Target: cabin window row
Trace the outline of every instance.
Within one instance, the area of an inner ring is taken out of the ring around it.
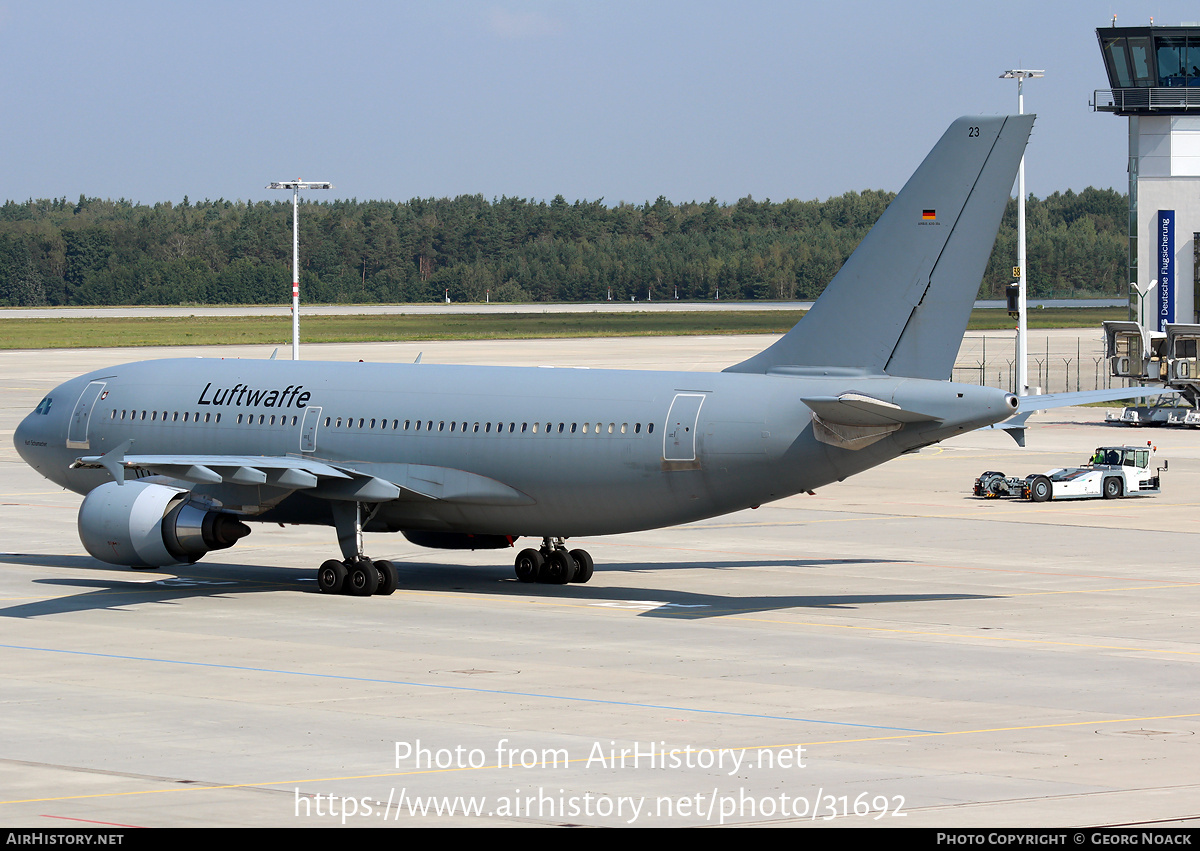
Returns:
[[[398,431],[500,434],[504,433],[587,434],[628,434],[631,428],[629,423],[567,423],[563,422],[505,423],[454,421],[431,421],[343,417],[327,416],[324,420],[324,427],[388,430]],[[202,423],[221,423],[222,413],[177,412],[111,409],[110,420],[131,421]],[[237,414],[235,424],[296,426],[299,420],[298,416]],[[642,434],[643,423],[634,423],[631,430],[635,434]],[[649,423],[645,425],[646,433],[653,434],[655,424]]]
[[[354,428],[368,430],[380,430],[455,433],[499,433],[592,434],[625,434],[630,432],[631,426],[627,423],[552,423],[478,422],[470,423],[466,421],[431,421],[343,417],[326,416],[323,423],[326,428]],[[642,434],[643,423],[634,423],[631,430],[635,434]],[[654,423],[645,424],[646,433],[653,433]]]
[[[113,409],[110,413],[110,419],[124,421],[176,422],[209,423],[221,423],[221,414],[207,412],[202,415],[198,412],[178,412],[135,410],[119,410]]]
[[[120,421],[178,422],[189,423],[221,423],[222,413],[205,412],[202,416],[199,412],[134,411],[113,409],[110,413],[110,419]],[[289,417],[285,415],[268,415],[238,414],[235,420],[236,424],[248,424],[289,426],[296,426],[299,422],[299,417],[295,415]]]

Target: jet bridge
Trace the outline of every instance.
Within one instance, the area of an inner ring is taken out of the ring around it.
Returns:
[[[1167,324],[1166,329],[1165,352],[1166,380],[1181,389],[1186,388],[1185,397],[1194,402],[1200,394],[1200,371],[1197,357],[1200,338],[1200,324]]]
[[[1106,339],[1106,354],[1110,367],[1110,374],[1114,377],[1156,382],[1159,378],[1156,369],[1159,347],[1166,336],[1161,332],[1149,331],[1135,321],[1105,321],[1104,328]]]
[[[1178,393],[1189,404],[1183,405],[1161,399],[1158,404],[1126,407],[1120,416],[1108,415],[1106,421],[1135,425],[1186,425],[1200,427],[1200,324],[1167,323],[1162,331],[1152,331],[1133,321],[1105,321],[1104,325],[1107,358],[1112,376],[1142,382],[1160,382]]]

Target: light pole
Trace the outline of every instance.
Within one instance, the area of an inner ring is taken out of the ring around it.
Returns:
[[[1146,327],[1148,323],[1144,315],[1144,304],[1147,294],[1158,286],[1158,279],[1153,279],[1144,288],[1138,286],[1135,282],[1131,282],[1129,286],[1131,292],[1136,294],[1138,302],[1136,318],[1139,325]]]
[[[292,300],[293,339],[292,344],[292,360],[299,360],[299,319],[298,315],[299,301],[299,258],[298,225],[298,192],[302,189],[332,189],[333,185],[329,182],[313,181],[303,181],[299,179],[292,181],[272,182],[265,188],[272,189],[293,189],[293,267]]]
[[[1018,320],[1017,389],[1018,395],[1027,395],[1029,391],[1028,378],[1027,303],[1025,195],[1024,155],[1022,154],[1018,171],[1018,256],[1017,269],[1019,273],[1018,282]],[[1001,79],[1016,79],[1018,83],[1018,114],[1023,114],[1023,83],[1025,79],[1043,77],[1045,72],[1038,70],[1017,69],[1007,71],[1000,76]]]

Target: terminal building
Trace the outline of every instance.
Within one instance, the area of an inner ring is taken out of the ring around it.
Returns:
[[[1129,214],[1129,277],[1133,314],[1152,330],[1164,331],[1167,323],[1200,323],[1197,250],[1200,227],[1200,24],[1196,25],[1100,28],[1096,31],[1111,88],[1094,92],[1093,110],[1126,117],[1128,122]]]
[[[1094,91],[1093,110],[1123,116],[1128,120],[1130,322],[1104,322],[1111,375],[1141,382],[1161,382],[1180,392],[1190,407],[1161,402],[1157,406],[1127,408],[1120,419],[1133,423],[1154,422],[1200,426],[1200,146],[1200,23],[1196,25],[1099,28],[1097,35],[1111,89]]]

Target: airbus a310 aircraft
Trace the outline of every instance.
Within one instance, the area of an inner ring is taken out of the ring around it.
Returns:
[[[142,568],[190,563],[249,534],[248,521],[334,526],[343,559],[326,561],[316,572],[323,593],[390,594],[397,586],[396,568],[363,554],[362,532],[398,532],[419,546],[475,549],[509,547],[521,536],[542,539],[516,556],[516,574],[522,581],[587,582],[594,569],[588,552],[566,547],[567,538],[653,529],[728,513],[827,485],[913,450],[1013,416],[1019,398],[1002,390],[948,381],[1033,121],[1029,116],[963,118],[954,122],[804,318],[785,336],[754,357],[716,374],[672,372],[214,359],[151,360],[96,371],[57,386],[18,427],[14,438],[21,457],[51,481],[86,495],[78,515],[78,532],[89,554],[108,563]]]

